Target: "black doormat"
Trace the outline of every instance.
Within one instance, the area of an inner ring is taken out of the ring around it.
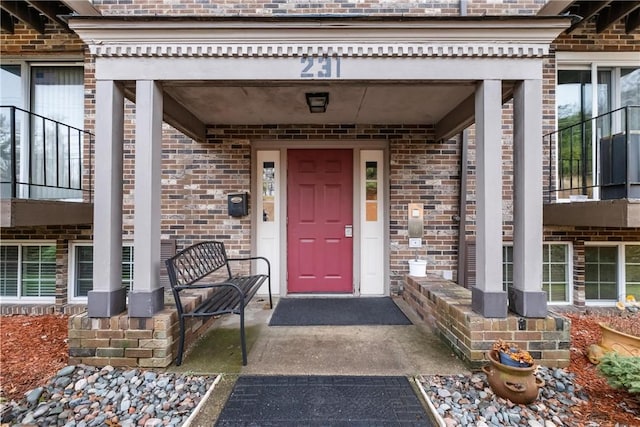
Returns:
[[[269,326],[316,326],[329,325],[333,326],[350,325],[411,325],[409,320],[389,297],[379,298],[284,298],[279,301],[270,320]]]
[[[218,419],[216,426],[397,426],[432,426],[424,409],[406,377],[340,376],[240,376]]]

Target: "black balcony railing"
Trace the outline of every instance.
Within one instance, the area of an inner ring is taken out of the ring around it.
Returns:
[[[0,198],[63,200],[91,202],[93,195],[93,163],[94,137],[91,133],[13,106],[0,106]]]
[[[550,154],[550,164],[548,168],[548,186],[545,193],[547,202],[565,199],[585,200],[632,198],[640,198],[640,106],[627,106],[558,130],[544,136],[544,143]]]

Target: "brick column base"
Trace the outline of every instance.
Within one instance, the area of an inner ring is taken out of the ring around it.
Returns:
[[[95,366],[162,368],[169,366],[173,361],[177,353],[179,330],[177,311],[174,306],[165,305],[165,308],[148,318],[130,318],[127,312],[108,318],[90,318],[86,312],[71,316],[69,320],[69,364],[85,364]],[[211,319],[189,319],[186,324],[187,328],[185,344],[185,349],[207,331],[215,320]],[[188,304],[197,302],[196,298]]]
[[[565,367],[569,365],[570,351],[570,321],[558,315],[550,313],[544,318],[527,318],[509,313],[505,319],[486,318],[474,312],[471,306],[471,291],[455,283],[443,279],[439,276],[429,275],[423,279],[405,276],[403,298],[443,341],[447,343],[458,356],[474,370],[487,364],[486,353],[497,339],[503,339],[509,342],[517,343],[520,347],[529,351],[538,364],[550,367]]]

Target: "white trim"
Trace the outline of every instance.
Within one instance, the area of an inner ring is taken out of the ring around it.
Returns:
[[[253,219],[255,226],[255,256],[265,256],[271,263],[271,278],[272,294],[277,295],[281,294],[280,280],[281,274],[279,259],[281,245],[280,230],[283,216],[280,208],[282,181],[282,168],[280,164],[280,150],[258,150],[255,154],[256,163],[254,168],[256,179],[255,195],[252,210],[254,212]],[[274,180],[274,204],[273,221],[264,222],[263,217],[263,162],[273,162],[275,171]],[[258,273],[266,273],[263,263],[256,263]],[[258,292],[263,295],[268,293],[265,283]]]
[[[378,295],[385,295],[385,226],[385,220],[386,180],[384,156],[384,150],[361,150],[359,164],[357,168],[358,172],[357,182],[359,189],[359,208],[360,216],[360,244],[359,267],[360,273],[358,279],[361,296]],[[367,221],[366,180],[366,162],[377,162],[377,194],[376,221]]]
[[[55,296],[51,297],[34,297],[30,296],[26,297],[20,296],[14,297],[0,296],[0,304],[10,304],[14,303],[27,304],[55,304]],[[17,246],[20,248],[27,246],[53,246],[56,250],[56,259],[55,263],[57,271],[58,262],[57,255],[57,240],[3,240],[0,244],[0,246]],[[18,255],[18,264],[17,285],[18,293],[21,294],[21,289],[22,285],[21,281],[22,277],[22,250],[19,248]],[[57,289],[57,273],[54,285],[54,290]]]
[[[76,252],[75,248],[81,246],[93,246],[93,241],[69,241],[68,251],[67,288],[67,298],[69,303],[87,303],[87,297],[75,297],[76,263]]]
[[[574,52],[560,51],[556,53],[556,68],[560,69],[566,66],[588,66],[593,63],[600,67],[607,66],[617,67],[640,66],[640,55],[636,52],[593,52],[589,51],[583,52]]]
[[[49,55],[40,55],[34,52],[34,56],[25,54],[19,56],[15,55],[3,55],[0,61],[1,65],[12,65],[20,63],[36,63],[39,65],[56,65],[60,63],[68,63],[71,65],[84,66],[84,57],[81,55],[72,55],[60,53],[55,56],[56,60],[52,62],[52,57]]]
[[[549,51],[549,45],[569,23],[566,18],[548,19],[525,18],[511,19],[484,18],[480,20],[443,19],[367,21],[326,19],[321,24],[314,20],[269,21],[250,19],[226,20],[195,20],[187,18],[172,21],[160,19],[133,20],[75,19],[71,17],[69,25],[87,44],[92,55],[103,56],[149,57],[154,56],[221,57],[274,57],[312,55],[383,57],[466,56],[544,57]]]
[[[91,55],[102,57],[235,57],[291,57],[314,56],[351,57],[532,57],[541,58],[549,54],[548,44],[541,44],[479,43],[465,44],[434,43],[368,44],[279,44],[255,44],[251,45],[231,44],[223,44],[203,45],[199,43],[138,43],[134,44],[114,43],[107,45],[89,45]]]

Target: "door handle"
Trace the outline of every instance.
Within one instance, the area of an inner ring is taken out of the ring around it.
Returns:
[[[353,226],[351,225],[345,225],[344,234],[344,236],[348,238],[352,238],[353,236]]]

